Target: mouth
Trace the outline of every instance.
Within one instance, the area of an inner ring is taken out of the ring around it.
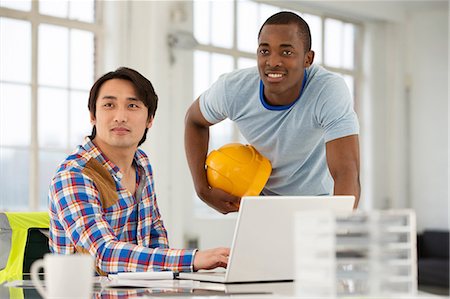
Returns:
[[[112,131],[112,132],[119,135],[123,135],[128,133],[131,131],[127,128],[123,127],[116,127],[110,130]]]
[[[277,83],[283,80],[287,74],[285,72],[281,72],[277,71],[278,72],[272,71],[266,71],[265,74],[267,81],[271,83]]]

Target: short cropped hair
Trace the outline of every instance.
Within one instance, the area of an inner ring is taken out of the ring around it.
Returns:
[[[89,97],[88,106],[89,111],[95,118],[96,112],[96,102],[101,86],[107,81],[113,79],[120,79],[129,81],[133,84],[139,100],[141,100],[148,109],[148,116],[147,120],[155,116],[158,102],[158,97],[150,81],[138,72],[130,68],[120,67],[114,71],[107,73],[98,79],[91,88]],[[148,130],[147,127],[143,136],[138,145],[139,146],[145,141]],[[94,124],[90,138],[91,140],[95,138],[96,134],[96,128]]]
[[[269,17],[262,25],[258,34],[258,38],[259,38],[262,30],[265,25],[281,25],[296,24],[298,28],[299,35],[303,42],[305,50],[305,53],[311,50],[311,35],[309,26],[305,20],[301,17],[293,12],[285,11],[281,11]]]

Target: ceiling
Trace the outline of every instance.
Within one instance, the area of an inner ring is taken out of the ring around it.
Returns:
[[[449,0],[423,0],[391,1],[387,0],[371,1],[360,0],[350,1],[329,0],[325,1],[298,0],[296,1],[281,1],[289,7],[295,7],[296,9],[307,8],[314,14],[314,10],[326,11],[325,12],[339,16],[351,17],[356,19],[365,20],[369,19],[374,20],[382,20],[396,22],[403,22],[409,13],[412,13],[420,11],[447,10],[449,9]],[[260,1],[273,4],[273,1]]]

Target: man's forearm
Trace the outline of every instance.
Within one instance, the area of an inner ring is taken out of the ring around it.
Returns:
[[[357,208],[360,196],[360,187],[359,174],[360,170],[359,143],[358,135],[351,135],[330,141],[326,143],[326,153],[328,166],[334,181],[334,195],[355,195],[355,201],[354,208]]]
[[[202,193],[203,189],[208,187],[205,169],[205,163],[208,149],[209,133],[209,128],[207,128],[200,126],[186,120],[185,137],[185,146],[186,156],[188,164],[193,180],[194,184],[197,194]]]
[[[360,187],[359,177],[354,175],[355,174],[351,174],[347,175],[338,176],[335,178],[334,187],[334,195],[351,195],[355,196],[355,199],[354,208],[355,210],[358,206],[360,197],[361,188]]]

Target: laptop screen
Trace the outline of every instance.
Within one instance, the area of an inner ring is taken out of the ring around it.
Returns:
[[[293,230],[294,216],[296,211],[315,210],[352,211],[354,202],[354,196],[257,196],[242,198],[241,204],[235,230],[227,272],[226,281],[265,281],[294,280],[294,251]]]
[[[179,278],[227,283],[244,282],[277,281],[286,281],[294,279],[294,262],[295,258],[294,245],[294,216],[297,211],[318,210],[330,210],[338,212],[349,212],[353,210],[354,196],[257,196],[255,197],[243,197],[241,203],[234,233],[228,265],[225,273],[212,273],[207,271],[195,273],[180,273]]]

